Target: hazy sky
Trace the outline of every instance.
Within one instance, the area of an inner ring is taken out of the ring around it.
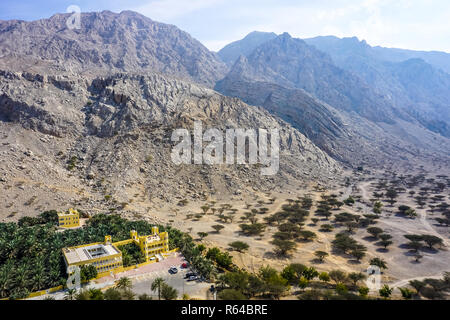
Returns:
[[[444,0],[296,0],[138,0],[121,1],[117,0],[80,0],[49,0],[45,1],[27,0],[0,0],[0,19],[17,19],[32,20],[48,17],[57,12],[65,12],[68,5],[78,5],[83,12],[109,10],[116,12],[124,10],[135,10],[157,21],[174,24],[188,32],[212,50],[217,50],[232,41],[240,39],[253,30],[272,31],[276,33],[288,32],[295,37],[305,38],[319,35],[354,36],[366,40],[369,44],[421,50],[436,50],[450,52],[450,0]]]

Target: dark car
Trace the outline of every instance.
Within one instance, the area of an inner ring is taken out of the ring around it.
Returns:
[[[167,271],[172,274],[176,274],[178,271],[179,270],[175,267],[172,267]]]
[[[195,275],[194,276],[190,276],[187,280],[188,281],[194,281],[199,279],[199,277]]]
[[[196,276],[197,275],[193,272],[189,272],[183,277],[186,279],[187,279],[192,276]]]

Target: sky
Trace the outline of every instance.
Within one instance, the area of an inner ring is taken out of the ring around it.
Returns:
[[[294,37],[307,38],[322,35],[334,35],[340,37],[357,37],[361,40],[365,40],[371,45],[429,51],[433,50],[450,52],[450,0],[290,0],[129,0],[125,1],[113,0],[46,0],[42,1],[30,0],[0,0],[0,20],[20,19],[29,21],[49,17],[54,14],[65,12],[70,5],[78,5],[82,12],[109,10],[116,12],[124,10],[134,10],[156,21],[173,24],[188,32],[211,50],[217,51],[230,42],[240,39],[252,31],[263,31],[279,33],[288,32]]]

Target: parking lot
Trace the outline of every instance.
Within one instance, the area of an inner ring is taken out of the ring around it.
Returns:
[[[145,293],[157,300],[157,292],[151,290],[151,285],[154,280],[159,277],[164,279],[166,283],[176,289],[179,294],[179,298],[181,298],[183,294],[187,294],[191,297],[206,299],[207,297],[207,292],[211,284],[206,282],[194,281],[188,281],[183,277],[191,270],[179,268],[181,265],[186,262],[183,256],[179,253],[174,253],[162,261],[154,263],[135,269],[102,278],[94,281],[98,283],[110,283],[123,277],[131,278],[133,285],[132,291],[139,295]],[[177,267],[178,271],[176,274],[170,274],[168,270],[173,266]]]
[[[211,284],[206,282],[194,281],[187,281],[184,277],[187,272],[189,272],[189,269],[182,269],[178,268],[179,271],[175,274],[170,274],[167,267],[167,270],[158,271],[138,276],[132,279],[133,281],[133,286],[132,291],[136,293],[137,295],[145,293],[153,297],[153,299],[157,299],[157,292],[151,290],[151,285],[154,280],[159,277],[165,280],[166,283],[178,291],[179,298],[181,298],[183,294],[187,294],[191,298],[207,299],[207,292]]]
[[[138,268],[104,277],[94,281],[97,283],[102,283],[114,281],[119,279],[123,277],[127,277],[133,279],[142,275],[152,273],[156,273],[164,271],[167,273],[169,268],[172,266],[176,266],[178,267],[185,262],[184,257],[179,253],[175,252],[165,259],[161,261],[156,263],[152,263]]]

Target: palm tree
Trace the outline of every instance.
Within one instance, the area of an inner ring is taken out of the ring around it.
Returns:
[[[127,277],[122,277],[117,281],[116,288],[125,290],[130,289],[131,289],[132,285],[132,284],[131,280]]]
[[[33,290],[38,290],[42,288],[44,283],[45,277],[44,273],[42,272],[37,272],[32,279],[32,286]]]
[[[35,273],[32,279],[32,285],[33,291],[41,289],[44,285],[45,281],[45,267],[43,261],[44,260],[38,260],[35,264],[34,269],[34,273]]]
[[[76,289],[72,288],[74,289],[68,289],[64,297],[65,300],[75,300],[76,290]]]
[[[28,280],[27,274],[28,276],[28,271],[26,265],[22,264],[15,270],[15,285],[20,288],[25,288],[27,284]]]
[[[227,280],[224,274],[223,274],[219,276],[216,281],[216,285],[221,288],[224,289],[227,283]]]
[[[151,286],[151,290],[154,291],[158,290],[158,299],[161,300],[161,288],[164,283],[165,285],[165,280],[159,277],[153,281],[153,282]]]
[[[1,270],[0,268],[0,298],[3,298],[7,296],[8,290],[10,286],[12,278],[11,279],[10,270],[9,272],[6,268],[2,268]]]

